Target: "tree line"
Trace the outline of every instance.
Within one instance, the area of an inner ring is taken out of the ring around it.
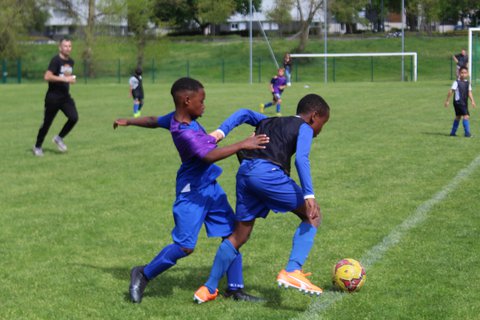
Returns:
[[[86,43],[81,57],[86,61],[93,61],[92,49],[97,31],[103,24],[127,20],[129,33],[134,37],[137,47],[137,63],[140,67],[143,63],[144,50],[151,31],[159,27],[195,31],[201,34],[211,27],[223,23],[234,13],[248,14],[250,0],[0,0],[0,58],[20,58],[19,41],[32,32],[42,32],[45,28],[45,23],[49,17],[47,8],[56,8],[75,21],[86,21],[86,25],[81,28],[81,35]],[[304,52],[308,43],[310,31],[314,18],[327,8],[327,20],[345,24],[347,32],[352,33],[356,31],[355,26],[359,23],[369,26],[373,32],[383,32],[385,20],[389,12],[400,13],[402,0],[274,0],[272,9],[267,12],[267,17],[281,26],[291,23],[293,19],[291,15],[292,9],[299,14],[295,17],[298,30],[294,36],[299,39],[295,52]],[[456,24],[458,20],[465,27],[479,24],[480,10],[477,0],[404,0],[407,30],[431,32],[435,23]],[[252,0],[253,11],[259,11],[263,0]],[[88,10],[79,10],[79,6],[86,7]]]

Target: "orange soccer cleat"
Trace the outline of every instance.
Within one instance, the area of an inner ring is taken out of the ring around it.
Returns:
[[[310,282],[306,277],[311,275],[311,273],[303,273],[302,270],[296,270],[292,272],[288,272],[285,270],[281,270],[277,277],[277,282],[280,288],[282,285],[286,288],[292,287],[297,289],[301,292],[307,293],[313,295],[319,295],[323,293],[323,290]]]

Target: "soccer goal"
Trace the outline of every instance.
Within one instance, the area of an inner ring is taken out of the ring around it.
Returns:
[[[406,57],[411,57],[413,61],[412,64],[413,73],[412,74],[412,80],[416,82],[417,80],[417,52],[386,52],[384,53],[331,53],[305,54],[291,54],[292,58],[341,58],[364,57],[368,58],[379,57],[400,57],[403,59]]]
[[[468,44],[469,66],[468,64],[470,75],[471,83],[473,84],[480,83],[480,28],[469,28],[468,37]]]

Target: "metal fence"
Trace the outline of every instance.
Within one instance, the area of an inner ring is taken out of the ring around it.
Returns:
[[[246,83],[250,82],[249,59],[239,60],[225,59],[189,60],[159,60],[146,58],[143,65],[143,74],[144,82],[157,83],[170,83],[181,77],[187,76],[197,78],[203,82],[226,83]],[[371,57],[367,58],[327,58],[327,73],[329,82],[388,81],[401,81],[401,61],[399,57]],[[76,61],[74,72],[77,76],[77,82],[88,84],[93,83],[126,83],[131,75],[135,66],[135,62],[116,59],[95,61],[90,65],[83,61]],[[50,60],[36,61],[8,60],[0,60],[2,75],[0,83],[26,83],[43,81],[43,76]],[[427,60],[419,55],[418,68],[418,80],[452,80],[455,76],[455,66],[452,62],[451,57],[433,60]],[[324,59],[294,58],[292,77],[292,82],[324,82]],[[262,83],[270,81],[271,77],[276,74],[276,67],[269,57],[253,59],[253,82]],[[405,59],[405,81],[411,81],[413,72],[411,60]],[[422,67],[428,64],[428,68]]]

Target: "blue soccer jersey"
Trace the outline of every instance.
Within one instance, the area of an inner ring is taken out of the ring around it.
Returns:
[[[216,182],[216,178],[222,173],[222,169],[217,165],[205,162],[203,158],[211,151],[217,147],[215,138],[207,134],[205,130],[197,121],[193,120],[189,123],[177,122],[173,112],[157,118],[157,122],[159,126],[170,131],[175,145],[179,153],[182,163],[177,173],[176,186],[176,198],[173,208],[175,226],[172,232],[172,238],[179,246],[194,249],[201,226],[205,224],[208,237],[224,237],[229,235],[233,232],[234,213],[221,186]]]

